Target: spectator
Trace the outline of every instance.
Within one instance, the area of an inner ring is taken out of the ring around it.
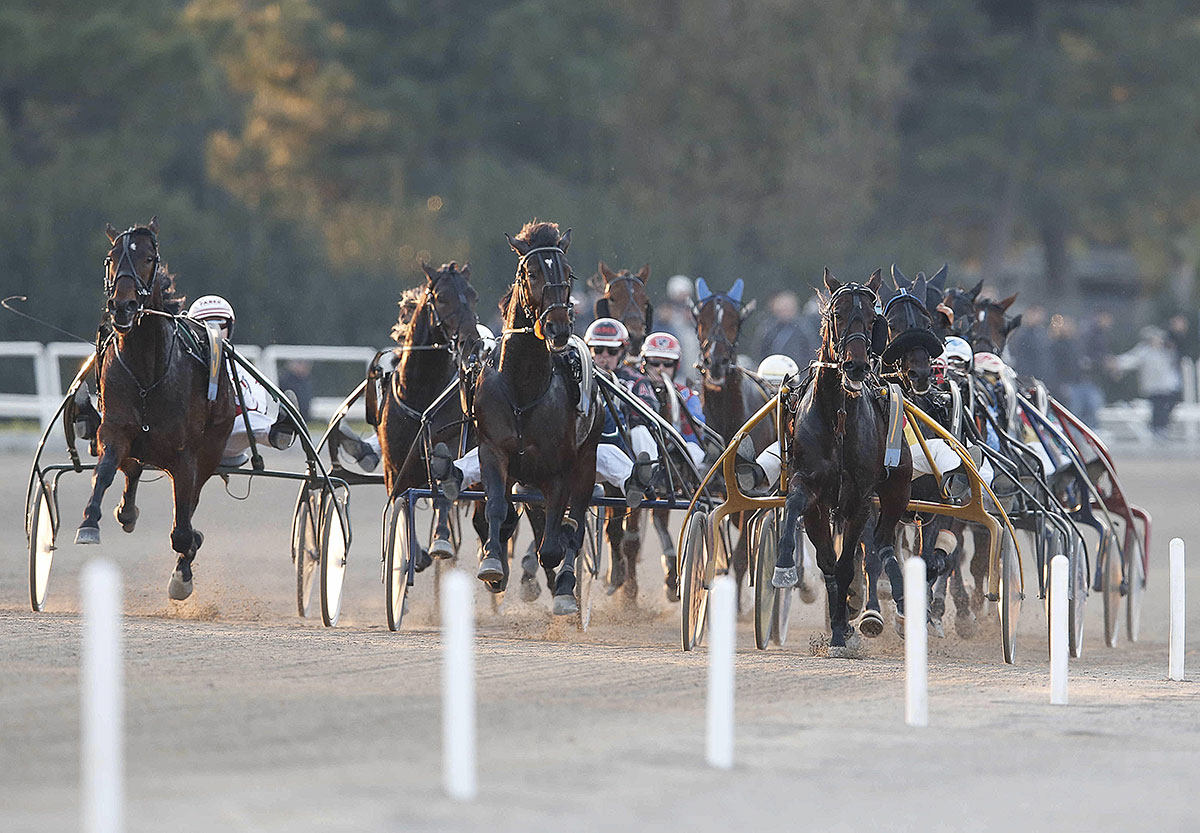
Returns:
[[[1174,348],[1179,358],[1187,358],[1195,361],[1200,355],[1200,342],[1197,338],[1196,331],[1185,314],[1175,314],[1169,320],[1167,326],[1168,339]]]
[[[763,324],[759,331],[760,336],[757,356],[759,360],[771,355],[784,355],[796,360],[798,364],[805,366],[814,359],[819,345],[819,330],[808,317],[801,315],[799,301],[796,293],[790,290],[783,290],[772,296],[769,305],[770,318]]]
[[[1103,369],[1109,364],[1111,357],[1111,332],[1114,318],[1110,312],[1105,311],[1098,314],[1092,319],[1078,339],[1080,379],[1068,395],[1068,402],[1072,412],[1088,425],[1095,425],[1099,409],[1105,405],[1105,396],[1101,386]]]
[[[313,387],[311,375],[313,365],[311,361],[303,360],[288,360],[283,365],[279,373],[278,387],[282,390],[292,390],[297,396],[297,409],[306,422],[310,417],[313,394]]]
[[[1139,394],[1150,401],[1152,410],[1151,426],[1156,436],[1164,439],[1173,407],[1179,401],[1182,382],[1177,354],[1168,341],[1166,333],[1158,326],[1148,326],[1141,329],[1139,343],[1129,351],[1113,358],[1113,367],[1119,374],[1134,370],[1138,371]]]
[[[1007,344],[1006,350],[1011,358],[1010,364],[1021,376],[1031,376],[1040,380],[1052,389],[1057,390],[1059,384],[1050,359],[1050,344],[1046,326],[1047,315],[1045,308],[1034,303],[1023,312],[1021,326],[1014,331]]]
[[[698,358],[699,350],[695,327],[691,312],[693,289],[693,281],[685,275],[675,275],[668,280],[666,287],[667,300],[654,308],[654,329],[670,333],[680,341],[681,357],[679,365],[680,373],[676,380],[682,382],[685,377],[693,377],[694,365]]]

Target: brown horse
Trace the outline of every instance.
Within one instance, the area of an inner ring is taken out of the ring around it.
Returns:
[[[494,366],[484,366],[476,385],[475,412],[483,486],[486,494],[487,535],[477,575],[492,592],[502,592],[507,586],[509,566],[501,528],[510,514],[509,491],[516,483],[537,488],[544,497],[545,525],[538,547],[538,558],[549,579],[554,569],[554,613],[575,613],[575,562],[584,538],[586,514],[594,486],[596,449],[604,425],[594,399],[587,415],[577,412],[578,386],[563,363],[555,359],[569,348],[573,319],[570,297],[573,276],[566,255],[570,242],[570,231],[560,234],[558,224],[534,221],[525,225],[515,238],[508,236],[509,244],[520,257],[517,274],[508,296],[500,349]],[[563,520],[569,506],[570,519]]]
[[[1018,297],[1015,293],[1005,299],[998,301],[986,297],[977,299],[968,338],[975,352],[989,352],[999,355],[1003,352],[1009,336],[1021,323],[1021,314],[1009,318],[1007,312]]]
[[[603,294],[595,301],[594,311],[596,318],[609,317],[619,321],[628,329],[630,341],[629,352],[633,357],[639,354],[646,336],[653,329],[653,308],[646,290],[650,272],[650,264],[644,264],[635,274],[626,269],[614,272],[601,260],[598,265],[598,273],[589,281],[589,285]]]
[[[743,324],[756,305],[753,301],[742,304],[743,281],[739,278],[728,292],[711,292],[701,277],[696,283],[697,299],[692,310],[700,346],[700,356],[697,367],[703,379],[700,396],[706,425],[724,438],[730,438],[769,400],[766,391],[737,364],[736,346]],[[750,454],[750,460],[776,440],[773,420],[762,420],[749,435],[755,452]],[[732,557],[732,564],[739,587],[748,567],[748,542],[744,534],[739,536]],[[735,513],[732,520],[739,529],[743,529],[744,513]]]
[[[480,342],[476,309],[478,295],[470,283],[470,264],[461,268],[453,261],[436,270],[422,263],[427,278],[421,285],[405,292],[401,299],[399,319],[391,334],[400,345],[398,365],[385,381],[377,428],[384,464],[384,478],[389,498],[395,498],[409,488],[428,485],[430,480],[426,458],[431,447],[439,441],[452,443],[458,452],[458,439],[463,420],[463,397],[454,396],[438,404],[434,413],[425,414],[456,376],[464,377],[466,362]],[[448,519],[449,502],[441,497],[434,499],[437,523],[429,552],[418,559],[417,570],[429,565],[429,556],[448,557],[454,555]],[[429,432],[422,437],[422,426]]]
[[[825,269],[824,282],[830,294],[823,311],[822,344],[813,379],[804,392],[797,409],[789,455],[791,475],[788,485],[777,565],[771,582],[782,589],[798,583],[795,555],[798,520],[803,518],[805,530],[816,549],[818,564],[825,578],[832,634],[830,656],[845,656],[857,638],[847,616],[847,603],[861,537],[875,494],[881,502],[874,538],[875,548],[890,578],[898,613],[903,614],[903,584],[893,545],[896,526],[909,501],[912,460],[907,444],[902,444],[899,464],[889,471],[883,466],[888,426],[886,410],[874,395],[879,386],[869,379],[881,274],[877,269],[866,284],[842,284]],[[881,632],[882,622],[872,576],[868,575],[868,595],[861,623]],[[834,528],[841,528],[841,552],[834,551]]]
[[[170,543],[179,557],[167,590],[171,599],[184,600],[192,593],[192,562],[204,538],[190,523],[203,486],[217,468],[236,417],[231,379],[222,367],[214,401],[207,401],[208,370],[196,346],[205,343],[197,325],[180,317],[185,299],[175,294],[173,280],[159,256],[157,218],[119,233],[110,225],[106,229],[111,245],[105,263],[108,334],[100,341],[98,376],[102,419],[98,432],[99,459],[93,478],[93,490],[75,539],[77,544],[98,544],[102,498],[119,468],[126,474],[125,490],[115,516],[126,532],[132,532],[137,521],[136,490],[143,469],[148,465],[165,471],[172,480],[175,511]]]

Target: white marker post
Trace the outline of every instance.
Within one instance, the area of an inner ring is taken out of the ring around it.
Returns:
[[[906,700],[905,719],[907,725],[917,727],[928,726],[927,618],[926,614],[927,604],[926,563],[921,557],[911,557],[904,563],[905,647],[906,671]]]
[[[457,801],[472,801],[477,793],[476,752],[476,718],[474,656],[474,604],[472,583],[464,572],[455,568],[444,575],[441,602],[443,654],[443,774],[444,788],[448,796]]]
[[[1183,540],[1177,537],[1170,541],[1169,569],[1170,573],[1169,656],[1169,680],[1183,681],[1185,672],[1184,653],[1185,590],[1184,585],[1185,574],[1184,567],[1185,562],[1184,555],[1185,549]]]
[[[710,766],[721,769],[732,769],[734,760],[734,661],[736,630],[736,586],[732,576],[724,575],[716,578],[711,589],[708,605],[709,652],[706,758]]]
[[[123,660],[121,625],[122,592],[119,570],[110,560],[93,558],[82,570],[82,597],[83,621],[81,671],[81,826],[84,833],[118,833],[122,830],[124,809]]]
[[[1050,703],[1056,705],[1066,705],[1068,701],[1068,585],[1069,561],[1066,555],[1060,554],[1053,557],[1051,561],[1050,647]]]

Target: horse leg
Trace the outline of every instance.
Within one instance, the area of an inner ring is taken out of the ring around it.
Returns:
[[[739,529],[738,539],[732,555],[732,565],[737,591],[737,612],[740,617],[743,608],[741,587],[749,570],[749,527],[746,513],[739,513],[738,523]]]
[[[877,522],[863,542],[862,567],[866,592],[866,597],[859,620],[859,629],[864,636],[874,638],[882,634],[884,621],[882,616],[878,593],[879,580],[882,572],[882,560],[876,534],[879,526]],[[845,554],[846,538],[844,534],[843,539],[843,555]]]
[[[799,579],[795,556],[798,518],[810,513],[811,506],[808,493],[799,476],[793,475],[785,503],[776,565],[772,578],[772,586],[785,589],[795,586]]]
[[[195,462],[181,454],[180,463],[169,472],[172,482],[174,505],[174,517],[171,535],[172,548],[179,556],[168,586],[168,597],[181,602],[191,595],[193,587],[192,562],[203,541],[203,536],[191,526],[192,516],[198,503],[199,492]]]
[[[134,530],[139,516],[139,511],[136,505],[136,493],[144,466],[131,459],[124,462],[120,467],[125,475],[125,485],[121,500],[114,512],[115,519],[121,524],[124,531],[131,534]]]
[[[505,545],[501,535],[501,528],[508,515],[509,505],[507,490],[507,460],[494,452],[489,446],[480,444],[481,477],[485,493],[485,517],[487,524],[487,534],[477,575],[494,594],[506,589],[509,571]]]
[[[550,484],[543,491],[545,498],[545,527],[538,550],[539,563],[548,571],[557,568],[554,584],[553,610],[556,615],[565,615],[577,612],[578,608],[574,595],[575,582],[573,553],[568,553],[566,542],[568,536],[564,527],[564,515],[567,508],[568,496],[565,482],[558,481]]]
[[[606,507],[605,536],[609,546],[610,556],[608,564],[608,573],[606,577],[609,594],[613,593],[624,584],[626,577],[626,569],[622,553],[624,534],[623,517],[616,507]]]
[[[638,591],[637,562],[640,554],[641,540],[641,523],[646,511],[638,509],[628,510],[624,519],[623,536],[621,542],[621,557],[625,565],[626,580],[623,586],[624,594],[624,599],[627,603],[636,604]]]
[[[123,435],[105,432],[103,425],[100,432],[104,434],[102,439],[103,453],[94,470],[92,494],[84,509],[83,520],[76,532],[75,544],[100,544],[99,524],[102,498],[112,482],[119,464],[127,455],[129,448],[129,442]]]
[[[847,577],[844,589],[839,589],[838,573],[839,561],[833,543],[833,535],[829,519],[828,510],[814,503],[804,515],[805,528],[816,552],[817,564],[823,575],[826,590],[827,606],[831,630],[830,647],[831,656],[844,655],[847,645],[848,628],[846,603],[849,584],[852,576]],[[852,572],[853,559],[848,559]],[[784,546],[781,540],[780,550]]]
[[[432,541],[429,548],[429,555],[435,558],[451,558],[454,554],[449,518],[451,503],[443,497],[438,497],[433,500],[435,514],[437,521]]]
[[[974,586],[971,596],[971,606],[973,610],[977,611],[983,607],[988,584],[989,558],[988,535],[986,531],[977,527],[972,527],[972,536],[974,545],[970,568],[974,581]]]
[[[559,573],[555,591],[555,613],[559,612],[560,598],[566,613],[579,611],[575,598],[578,557],[583,545],[584,537],[587,533],[588,513],[593,493],[595,464],[594,459],[589,459],[586,453],[578,460],[574,480],[569,484],[569,516],[562,528],[562,537],[566,550],[564,564]],[[569,596],[570,602],[565,601]]]
[[[895,550],[896,529],[900,519],[906,510],[910,495],[911,482],[908,478],[895,474],[879,483],[877,490],[880,503],[880,510],[874,533],[874,541],[883,569],[887,574],[891,585],[892,598],[896,608],[896,626],[898,633],[902,630],[905,613],[903,572]],[[927,615],[927,610],[917,612],[924,619]]]
[[[657,507],[652,510],[653,523],[659,538],[662,551],[662,563],[664,571],[664,592],[666,599],[670,602],[678,602],[680,598],[678,584],[678,562],[674,542],[669,530],[669,510],[662,507]]]

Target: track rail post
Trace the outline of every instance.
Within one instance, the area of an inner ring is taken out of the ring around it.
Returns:
[[[1185,577],[1184,564],[1185,547],[1182,539],[1177,537],[1170,541],[1169,571],[1170,575],[1169,655],[1169,671],[1168,676],[1170,680],[1181,681],[1185,678],[1184,645],[1185,596],[1184,581]]]
[[[906,615],[904,625],[906,673],[906,698],[905,721],[908,726],[923,727],[928,726],[927,602],[926,564],[923,558],[913,557],[906,560],[904,566],[904,596]]]
[[[1051,561],[1050,648],[1050,702],[1054,705],[1068,705],[1068,585],[1069,561],[1066,555],[1060,554],[1054,556]]]
[[[731,769],[734,761],[734,663],[736,628],[736,586],[731,575],[721,575],[714,580],[710,593],[709,606],[709,653],[706,757],[709,766],[720,769]]]
[[[86,564],[82,573],[82,599],[83,621],[81,669],[81,829],[86,833],[119,833],[123,828],[124,804],[123,658],[121,626],[121,578],[117,567],[108,559],[93,559]]]
[[[476,751],[476,703],[474,657],[474,603],[472,582],[462,570],[454,569],[443,575],[442,599],[443,687],[442,727],[443,731],[443,784],[448,797],[460,801],[473,801],[477,794]]]

